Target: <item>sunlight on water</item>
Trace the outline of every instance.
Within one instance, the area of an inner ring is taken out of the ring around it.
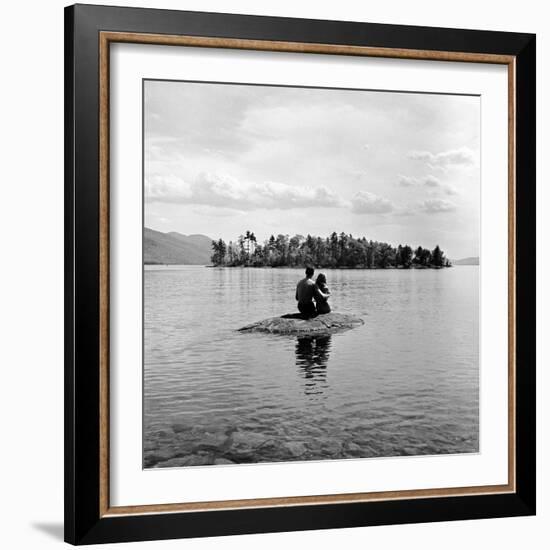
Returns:
[[[171,467],[200,465],[478,452],[478,266],[464,266],[440,270],[326,270],[333,311],[359,314],[366,324],[347,332],[313,339],[235,332],[239,327],[264,318],[295,311],[294,290],[303,270],[291,269],[219,269],[194,266],[145,268],[144,287],[144,463],[145,467]]]

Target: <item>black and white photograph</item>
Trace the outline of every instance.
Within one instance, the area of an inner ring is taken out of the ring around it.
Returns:
[[[163,468],[463,454],[479,452],[480,96],[418,93],[405,91],[291,87],[210,82],[143,80],[143,423],[143,468]]]

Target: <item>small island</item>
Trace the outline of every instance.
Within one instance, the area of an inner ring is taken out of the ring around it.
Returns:
[[[451,263],[438,245],[432,250],[419,246],[413,251],[412,246],[400,244],[396,247],[384,242],[368,240],[364,237],[355,238],[350,234],[334,232],[326,238],[309,235],[305,237],[301,235],[290,236],[281,234],[276,237],[273,235],[262,244],[258,242],[253,232],[247,230],[244,235],[240,235],[236,240],[226,243],[223,239],[213,240],[211,261],[214,267],[299,267],[310,265],[320,268],[342,268],[375,269],[396,268],[403,269],[418,268],[422,269],[451,267]]]
[[[355,328],[364,324],[364,321],[356,315],[332,312],[307,319],[299,314],[288,314],[278,317],[274,317],[253,323],[238,329],[241,332],[261,332],[273,334],[279,334],[303,336],[323,336]]]

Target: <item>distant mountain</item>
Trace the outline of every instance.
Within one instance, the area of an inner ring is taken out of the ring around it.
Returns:
[[[185,235],[175,232],[164,233],[147,228],[144,228],[143,253],[143,260],[145,264],[163,264],[206,265],[211,264],[211,259],[212,250],[211,246],[212,240],[207,236],[198,234],[190,235]]]
[[[212,248],[211,246],[212,240],[210,237],[200,234],[193,234],[187,236],[177,232],[170,232],[166,234],[177,239],[182,242],[185,242],[192,245],[197,246],[200,248],[208,248],[210,255],[212,252]]]
[[[455,260],[451,260],[452,265],[479,265],[479,257],[468,257],[463,259]]]

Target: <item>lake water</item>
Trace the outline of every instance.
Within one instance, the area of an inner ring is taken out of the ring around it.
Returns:
[[[237,328],[264,318],[295,311],[294,288],[304,271],[295,269],[209,268],[194,266],[146,267],[144,278],[144,467],[172,467],[217,464],[269,462],[478,452],[479,439],[478,296],[478,266],[461,266],[439,270],[325,270],[332,295],[330,301],[333,311],[360,315],[366,324],[346,332],[315,339],[237,332]]]

